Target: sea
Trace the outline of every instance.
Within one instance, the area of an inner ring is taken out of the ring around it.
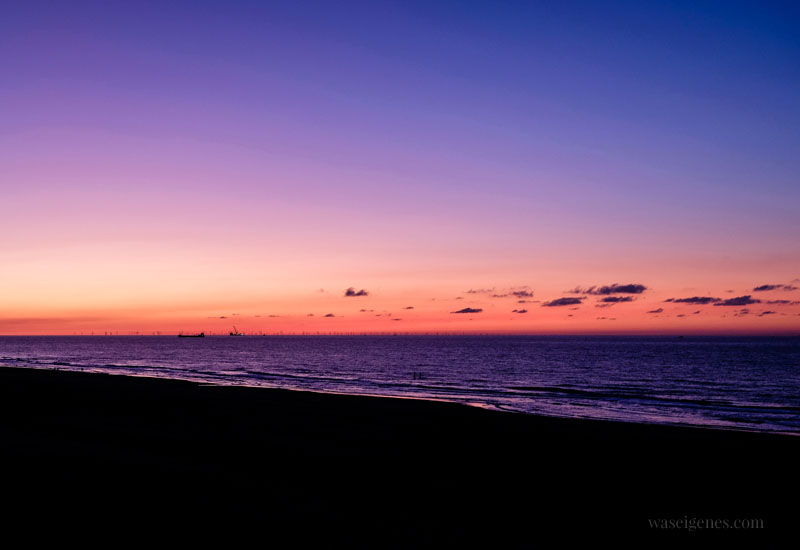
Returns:
[[[494,336],[213,336],[202,338],[178,338],[174,336],[0,336],[0,366],[77,371],[185,380],[215,385],[236,385],[344,394],[359,394],[456,402],[484,408],[557,417],[584,418],[643,423],[684,425],[800,435],[800,337]]]

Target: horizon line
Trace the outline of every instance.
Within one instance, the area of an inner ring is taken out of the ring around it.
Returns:
[[[464,332],[457,331],[449,332],[412,332],[408,331],[368,332],[329,332],[325,333],[317,332],[244,333],[237,336],[263,337],[298,336],[302,337],[347,336],[351,337],[384,336],[488,336],[492,337],[503,336],[623,336],[668,337],[716,336],[757,337],[800,337],[800,330],[780,332],[727,331],[723,332],[714,331],[704,332],[640,332],[636,331],[618,332]],[[159,331],[147,333],[138,333],[134,331],[123,334],[102,333],[80,334],[65,334],[61,333],[43,334],[32,333],[22,334],[0,334],[0,338],[27,337],[176,337],[183,333],[160,333]],[[205,337],[230,337],[231,335],[223,333],[208,333],[201,331]],[[186,333],[187,336],[200,333]]]

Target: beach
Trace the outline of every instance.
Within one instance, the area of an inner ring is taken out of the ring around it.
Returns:
[[[241,531],[270,529],[302,538],[323,534],[330,539],[366,540],[380,535],[386,543],[501,541],[523,544],[544,530],[568,536],[589,532],[624,537],[633,533],[656,534],[651,521],[668,519],[763,519],[764,529],[747,529],[748,536],[790,528],[795,513],[778,502],[779,494],[792,494],[797,484],[792,473],[800,443],[797,436],[549,417],[486,410],[452,403],[380,397],[340,395],[272,389],[202,385],[193,382],[36,369],[0,368],[0,450],[5,477],[4,501],[22,521],[32,509],[38,517],[47,509],[59,516],[104,517],[113,523],[131,521],[146,529],[169,518],[184,517],[182,525],[208,529],[236,521]],[[679,527],[657,533],[660,537],[697,536],[697,530]]]

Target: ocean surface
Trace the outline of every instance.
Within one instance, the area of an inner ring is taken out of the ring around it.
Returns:
[[[129,375],[189,380],[219,385],[241,385],[352,394],[363,394],[445,400],[496,409],[554,416],[702,426],[800,434],[800,338],[674,337],[481,336],[262,336],[179,338],[172,336],[117,336],[11,337],[0,337],[0,365]]]

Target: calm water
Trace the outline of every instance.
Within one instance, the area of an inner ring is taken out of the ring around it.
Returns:
[[[0,337],[0,364],[21,367],[52,368],[201,381],[214,384],[260,386],[332,392],[440,399],[499,409],[558,416],[697,425],[800,434],[800,338],[549,337],[389,336],[331,336],[209,337],[191,340],[164,336]]]

